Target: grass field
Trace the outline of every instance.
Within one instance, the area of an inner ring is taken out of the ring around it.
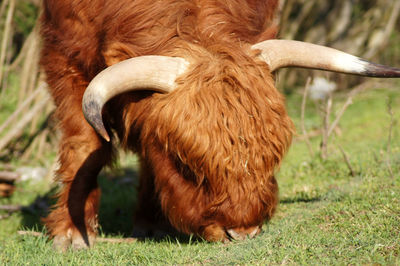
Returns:
[[[205,242],[191,237],[179,239],[171,237],[156,240],[152,239],[130,243],[99,243],[89,250],[61,254],[52,250],[52,243],[45,237],[19,236],[17,230],[44,231],[39,217],[45,213],[33,208],[17,213],[6,219],[0,220],[0,264],[21,265],[93,265],[156,264],[302,264],[400,264],[400,85],[397,81],[391,89],[381,89],[362,93],[354,99],[354,104],[349,107],[340,123],[341,135],[331,142],[328,159],[323,161],[317,156],[311,158],[304,142],[295,140],[278,174],[280,189],[280,204],[274,219],[263,227],[263,233],[254,239],[226,244]],[[100,214],[101,236],[120,238],[128,236],[132,226],[131,222],[132,210],[135,204],[134,187],[136,174],[134,157],[120,163],[121,167],[115,175],[105,170],[100,179],[103,189],[102,208]],[[20,183],[16,192],[11,199],[0,199],[0,204],[18,204],[29,205],[33,202],[47,202],[47,197],[54,192],[48,184],[40,183]],[[300,132],[299,123],[301,96],[295,95],[288,98],[288,109]],[[309,129],[318,127],[320,122],[313,105],[309,104],[306,115],[306,124]],[[391,155],[387,154],[387,142],[391,119],[387,111],[387,101],[391,98],[395,122],[392,130]],[[340,151],[334,143],[339,143],[347,153],[356,175],[351,176]],[[311,139],[314,150],[318,150],[320,136]],[[334,105],[336,111],[345,99],[339,96]],[[389,173],[386,161],[389,157],[394,176]],[[36,200],[42,196],[45,200]]]

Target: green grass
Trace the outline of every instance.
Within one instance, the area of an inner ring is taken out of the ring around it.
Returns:
[[[398,125],[400,117],[400,91],[396,89],[388,90],[382,89],[364,93],[356,98],[340,122],[342,134],[335,139],[343,146],[357,175],[351,176],[339,150],[331,143],[328,160],[324,162],[317,157],[311,158],[304,143],[295,140],[278,174],[281,203],[273,220],[264,226],[264,232],[255,239],[226,244],[205,242],[191,238],[178,240],[172,237],[159,240],[150,240],[119,244],[99,243],[90,250],[61,254],[52,250],[51,242],[45,237],[20,236],[15,232],[20,229],[31,230],[44,230],[39,219],[43,213],[34,209],[29,212],[15,213],[9,218],[0,221],[0,260],[3,264],[90,265],[159,264],[268,264],[384,264],[395,265],[400,263],[400,129]],[[126,179],[127,176],[136,177],[134,158],[127,164],[121,161],[121,169],[112,178],[108,170],[100,178],[103,189],[102,208],[100,214],[101,234],[108,237],[121,237],[129,235],[133,210],[135,204],[134,191],[135,179]],[[39,196],[46,196],[52,193],[46,184],[21,183],[11,199],[0,199],[0,204],[30,204]],[[393,128],[391,164],[394,172],[393,179],[389,174],[385,161],[387,157],[386,149],[390,117],[387,112],[386,103],[390,96],[397,123]],[[294,95],[288,99],[289,112],[298,128],[301,97]],[[306,124],[310,129],[319,125],[319,119],[311,102],[307,110]],[[314,150],[318,150],[320,139],[316,137],[311,140]],[[335,104],[336,110],[344,102],[343,97],[337,97]]]

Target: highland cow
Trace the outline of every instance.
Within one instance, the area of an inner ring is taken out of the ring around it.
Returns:
[[[57,204],[45,221],[56,248],[65,249],[71,246],[76,249],[92,246],[96,236],[98,203],[100,195],[97,180],[98,172],[115,158],[117,138],[122,146],[138,154],[141,160],[139,206],[135,216],[136,223],[143,226],[154,224],[164,218],[179,231],[198,235],[209,241],[224,241],[256,236],[260,231],[263,222],[272,218],[278,201],[278,187],[274,174],[290,144],[294,129],[285,109],[284,98],[275,88],[273,72],[281,67],[296,66],[369,76],[400,77],[400,70],[373,64],[329,48],[293,41],[274,40],[276,28],[272,21],[278,0],[94,0],[90,1],[66,0],[44,0],[42,23],[43,46],[41,64],[46,72],[51,94],[57,107],[56,114],[62,134],[59,150],[60,167],[57,172],[57,178],[62,184]]]

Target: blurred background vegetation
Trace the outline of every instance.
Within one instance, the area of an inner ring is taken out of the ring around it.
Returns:
[[[33,160],[49,169],[53,164],[56,156],[57,136],[52,119],[53,106],[48,96],[42,74],[38,65],[40,49],[40,40],[38,32],[38,16],[40,12],[40,0],[2,0],[0,8],[0,158],[1,165],[9,164],[23,164]],[[399,17],[400,9],[400,1],[386,0],[342,0],[330,1],[308,0],[282,0],[279,14],[277,21],[280,25],[279,38],[301,40],[333,47],[362,57],[371,60],[389,65],[399,66],[400,50],[400,21]],[[287,94],[295,93],[297,88],[304,87],[305,81],[308,77],[322,76],[337,83],[338,90],[347,90],[361,82],[361,78],[315,71],[290,69],[290,71],[281,70],[278,75],[278,87]]]

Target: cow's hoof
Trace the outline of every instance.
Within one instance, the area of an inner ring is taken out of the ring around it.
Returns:
[[[53,249],[60,252],[66,252],[71,245],[71,238],[65,235],[58,235],[54,237],[53,242]]]
[[[89,235],[85,239],[79,234],[72,236],[72,244],[71,246],[72,250],[77,250],[88,249],[88,248],[93,246],[95,242],[95,236]]]
[[[53,240],[53,248],[57,251],[62,252],[66,252],[70,248],[73,250],[79,250],[86,249],[94,245],[95,241],[95,235],[90,235],[86,237],[86,239],[83,238],[80,233],[71,234],[69,230],[66,235],[56,235]]]

